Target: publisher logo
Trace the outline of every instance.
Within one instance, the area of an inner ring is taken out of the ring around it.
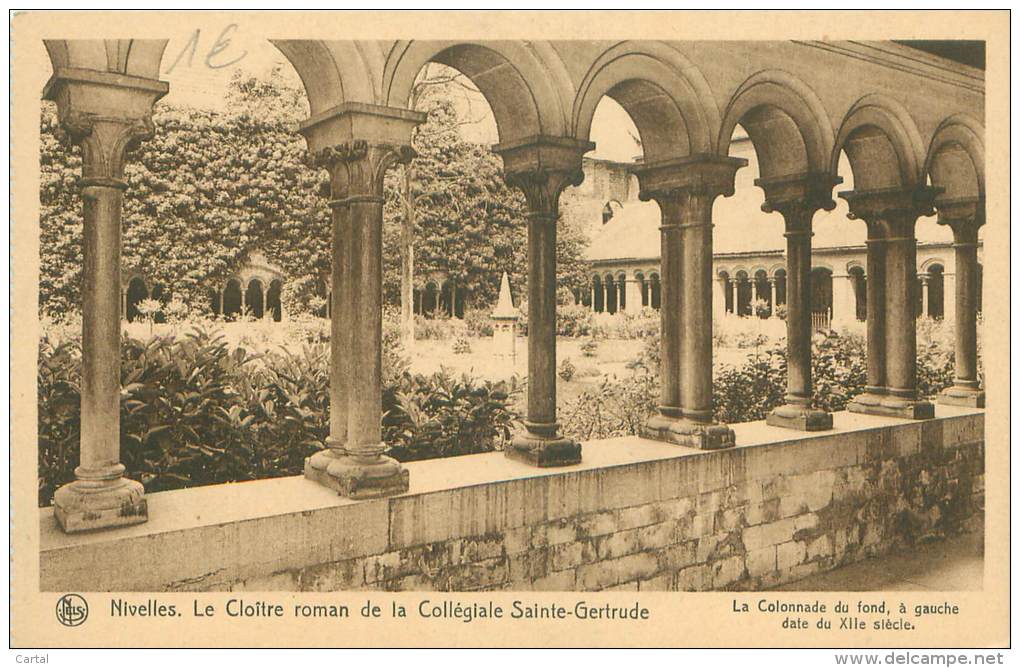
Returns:
[[[56,608],[56,615],[57,619],[62,625],[70,627],[78,626],[86,621],[88,614],[88,604],[82,596],[75,594],[66,594],[57,601]]]

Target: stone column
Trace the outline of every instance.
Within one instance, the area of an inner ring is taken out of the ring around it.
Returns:
[[[528,383],[527,414],[523,431],[515,435],[505,451],[507,456],[540,467],[562,466],[579,463],[581,459],[581,444],[560,434],[556,413],[556,227],[559,215],[558,206],[561,193],[567,186],[580,184],[583,178],[581,159],[583,154],[594,148],[593,144],[568,138],[538,136],[516,143],[501,144],[492,149],[502,157],[507,183],[523,190],[528,206]]]
[[[776,299],[777,292],[776,291],[776,279],[773,275],[768,278],[769,288],[769,301],[770,305],[769,318],[775,317],[776,307],[777,306]]]
[[[122,286],[120,294],[120,320],[126,320],[127,302],[127,292]]]
[[[920,283],[921,300],[920,315],[924,317],[929,317],[929,274],[918,274],[918,279]]]
[[[808,431],[832,429],[832,415],[813,406],[811,363],[812,352],[811,329],[811,244],[813,215],[820,209],[831,210],[835,205],[831,198],[831,189],[842,180],[823,174],[811,174],[789,178],[758,179],[755,183],[765,191],[764,212],[778,211],[784,217],[787,245],[787,276],[786,293],[787,315],[787,355],[788,377],[785,404],[775,409],[767,416],[766,421],[769,425]]]
[[[985,395],[978,378],[977,337],[976,318],[979,308],[977,290],[977,270],[978,230],[984,222],[984,200],[956,200],[938,203],[938,221],[951,227],[953,231],[955,260],[955,285],[950,287],[948,280],[944,285],[944,292],[947,296],[953,286],[955,345],[955,375],[953,385],[938,396],[938,403],[983,408],[985,404]]]
[[[732,314],[739,316],[739,287],[740,283],[738,277],[732,276],[730,281],[732,292]]]
[[[724,425],[712,422],[712,204],[717,197],[733,194],[735,170],[747,164],[746,160],[726,157],[698,156],[641,165],[635,169],[641,186],[641,199],[656,199],[662,213],[661,240],[662,247],[661,370],[662,387],[658,412],[647,420],[641,430],[642,436],[703,449],[719,449],[735,445],[733,431]]]
[[[850,203],[850,218],[864,220],[868,227],[867,307],[868,355],[868,385],[865,393],[855,398],[848,406],[849,411],[915,419],[931,418],[934,414],[932,403],[918,397],[916,383],[916,239],[914,233],[916,218],[931,213],[931,203],[936,190],[925,186],[873,191],[840,193]]]
[[[82,148],[82,178],[80,182],[83,208],[81,400],[80,419],[80,464],[75,470],[75,480],[58,488],[53,499],[55,519],[66,533],[143,523],[147,520],[147,505],[142,484],[124,477],[125,467],[120,461],[120,406],[121,218],[123,194],[127,187],[124,171],[128,151],[153,134],[151,115],[153,104],[169,90],[166,82],[106,72],[58,68],[44,89],[44,98],[56,102],[61,133]]]
[[[332,262],[330,307],[331,327],[330,404],[330,431],[325,450],[305,460],[305,476],[350,498],[372,498],[404,493],[409,489],[409,474],[397,461],[385,455],[387,448],[382,441],[382,263],[383,181],[388,168],[411,160],[410,138],[413,127],[424,120],[424,114],[399,109],[347,103],[333,110],[332,115],[302,124],[301,131],[307,139],[312,164],[329,171],[332,218]]]
[[[590,289],[591,297],[590,304],[592,313],[596,313],[596,296],[595,287],[593,283]]]

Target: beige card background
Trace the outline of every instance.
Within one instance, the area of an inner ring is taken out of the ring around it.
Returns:
[[[36,361],[38,334],[39,193],[38,152],[41,92],[50,70],[42,38],[165,38],[190,32],[198,20],[195,12],[30,12],[13,17],[11,57],[13,102],[12,137],[12,417],[11,464],[13,569],[12,574],[11,642],[14,647],[107,646],[753,646],[1004,647],[1009,641],[1009,240],[1009,12],[553,12],[224,12],[221,19],[270,38],[322,38],[331,39],[436,38],[748,40],[771,39],[956,39],[987,40],[986,96],[987,218],[984,235],[986,321],[984,351],[987,376],[985,588],[983,592],[897,592],[865,594],[673,593],[527,594],[520,593],[448,594],[357,592],[245,595],[270,602],[347,603],[355,614],[348,620],[200,620],[187,616],[170,620],[118,620],[95,614],[85,626],[68,630],[57,623],[53,610],[59,593],[39,593],[39,522],[36,504]],[[650,620],[640,622],[476,622],[363,619],[356,612],[368,598],[386,610],[394,600],[410,608],[426,597],[434,601],[496,602],[508,607],[514,598],[537,602],[640,603],[650,609]],[[959,606],[961,614],[921,620],[917,631],[844,633],[782,630],[782,616],[732,613],[733,601],[753,603],[763,598],[792,601],[862,600],[933,604],[948,601]],[[159,600],[190,610],[193,600],[223,605],[232,594],[160,594]],[[108,606],[109,595],[89,594],[90,606]]]

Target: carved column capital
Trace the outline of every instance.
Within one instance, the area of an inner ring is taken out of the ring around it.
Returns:
[[[416,155],[410,145],[404,144],[377,143],[364,140],[353,140],[323,147],[315,152],[309,152],[307,162],[311,166],[327,170],[329,174],[331,193],[334,205],[348,201],[352,198],[368,198],[382,202],[384,179],[387,170],[397,164],[405,164],[411,161]]]
[[[978,230],[985,223],[985,201],[983,197],[950,199],[936,198],[935,207],[937,211],[937,222],[941,225],[945,225],[953,229],[955,243],[977,243]]]
[[[559,198],[565,188],[578,185],[583,181],[582,156],[594,148],[594,144],[566,137],[534,136],[517,141],[493,146],[492,150],[502,157],[506,182],[510,185],[521,189],[529,206],[529,213],[532,218],[554,222],[558,217]]]
[[[125,189],[124,171],[129,153],[137,148],[142,141],[149,139],[154,135],[154,126],[150,117],[129,119],[112,116],[103,116],[71,110],[60,119],[59,132],[63,141],[80,145],[82,150],[83,186],[98,185]]]
[[[101,185],[124,188],[126,184],[123,179],[126,154],[141,142],[154,134],[152,111],[154,103],[168,91],[168,84],[157,80],[106,72],[72,68],[57,68],[44,90],[44,99],[56,102],[59,128],[58,132],[63,140],[80,144],[83,152],[83,175],[86,185]]]
[[[849,203],[849,218],[863,220],[876,235],[891,238],[913,238],[913,228],[918,217],[933,215],[935,198],[943,189],[929,186],[909,186],[867,191],[846,191],[838,194]]]
[[[764,191],[765,200],[761,208],[765,213],[778,212],[786,218],[808,215],[809,219],[818,210],[830,211],[835,208],[835,202],[832,197],[832,188],[843,182],[842,178],[825,173],[807,173],[788,176],[756,179],[754,183]]]
[[[712,197],[729,196],[734,193],[734,179],[736,171],[749,163],[746,159],[719,156],[707,154],[698,154],[689,156],[637,165],[630,170],[638,177],[640,188],[639,197],[645,201],[673,197],[684,194]]]

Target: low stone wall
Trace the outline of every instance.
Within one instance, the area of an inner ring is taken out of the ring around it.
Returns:
[[[983,520],[984,415],[982,411],[939,406],[936,419],[921,422],[839,413],[832,432],[803,434],[752,423],[735,426],[738,448],[708,453],[631,437],[584,444],[584,463],[560,470],[537,470],[494,453],[410,464],[411,492],[397,498],[351,502],[299,477],[150,494],[148,524],[85,535],[63,535],[47,508],[41,519],[41,586],[44,591],[323,590],[372,589],[399,590],[588,590],[621,589],[660,590],[757,589],[787,582],[921,540],[955,533]]]

